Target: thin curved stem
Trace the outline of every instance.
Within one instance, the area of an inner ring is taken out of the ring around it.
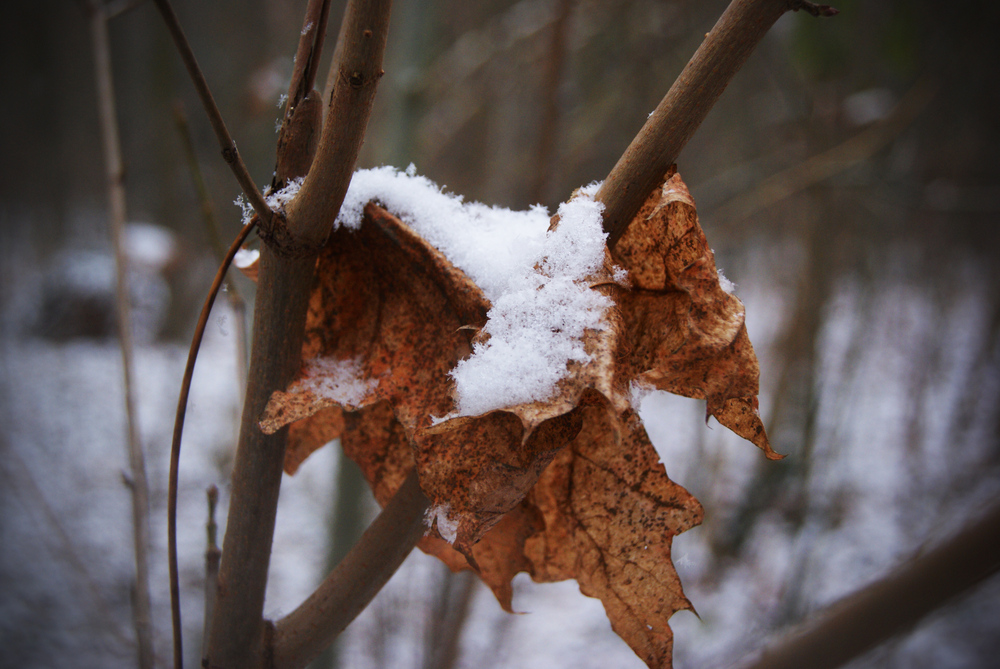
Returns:
[[[187,405],[194,368],[213,305],[234,257],[256,224],[256,218],[241,230],[229,248],[217,272],[204,304],[191,342],[177,406],[170,456],[168,492],[168,555],[174,654],[174,666],[178,669],[183,668],[183,651],[181,621],[177,548],[177,517],[178,477],[180,450]]]

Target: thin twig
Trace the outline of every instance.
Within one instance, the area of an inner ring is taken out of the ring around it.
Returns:
[[[608,247],[613,248],[647,197],[677,158],[733,77],[777,19],[787,11],[797,7],[804,8],[802,1],[776,0],[733,0],[718,21],[603,183],[596,196],[597,200],[605,204],[604,228],[608,235]]]
[[[223,158],[232,170],[244,194],[258,216],[265,225],[271,226],[273,214],[251,176],[238,151],[236,145],[227,128],[189,43],[185,36],[169,0],[154,0],[163,18],[193,82],[218,140]]]
[[[789,669],[803,667],[814,669],[832,669],[840,666],[915,624],[926,615],[1000,571],[1000,506],[994,506],[980,519],[940,546],[915,559],[884,578],[832,606],[800,630],[789,634],[767,650],[745,669]]]
[[[174,666],[178,669],[183,668],[183,651],[180,604],[178,559],[177,554],[177,517],[178,477],[180,450],[188,398],[195,364],[214,301],[225,279],[226,273],[235,255],[255,225],[258,218],[254,217],[250,223],[244,226],[231,245],[217,272],[204,304],[191,342],[177,406],[171,449],[168,488],[168,551],[174,654]]]
[[[132,320],[129,300],[128,263],[124,247],[126,208],[123,168],[117,122],[107,21],[102,3],[93,0],[87,5],[94,54],[99,116],[109,199],[109,224],[116,264],[116,300],[118,332],[122,362],[128,453],[130,464],[133,532],[136,572],[136,588],[133,613],[138,645],[138,664],[141,669],[151,669],[154,664],[153,640],[149,583],[149,512],[148,487],[143,450],[138,433],[136,410],[135,389],[132,381],[133,359]]]
[[[313,594],[294,611],[277,622],[274,631],[273,666],[282,669],[296,669],[304,667],[335,639],[369,603],[398,568],[425,533],[424,515],[430,503],[421,490],[414,468],[381,513],[364,533],[358,543],[336,567]]]
[[[288,91],[285,115],[286,121],[296,106],[306,97],[313,88],[325,37],[330,7],[330,0],[309,0],[295,58],[295,64]]]
[[[206,524],[207,544],[205,556],[204,612],[203,625],[203,643],[202,656],[206,657],[208,635],[214,612],[218,581],[219,564],[221,559],[221,551],[217,544],[217,527],[215,515],[218,498],[218,488],[212,484],[207,490],[208,514],[208,520]]]

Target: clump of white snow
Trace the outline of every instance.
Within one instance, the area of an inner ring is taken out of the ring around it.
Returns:
[[[244,269],[249,267],[259,260],[260,254],[259,250],[255,249],[249,249],[241,248],[235,253],[232,264],[239,269]]]
[[[736,286],[733,282],[726,277],[721,269],[717,269],[717,273],[720,286],[723,291],[729,294],[734,294]]]
[[[271,192],[269,187],[265,188],[263,193],[266,204],[273,210],[278,211],[282,211],[288,203],[297,195],[304,181],[304,177],[298,177],[292,179],[281,189],[275,192]],[[234,204],[240,208],[242,212],[242,221],[243,225],[249,224],[255,213],[253,208],[242,193],[234,200]]]
[[[476,282],[492,305],[484,331],[489,339],[476,345],[471,357],[460,362],[452,373],[456,386],[456,406],[458,415],[475,415],[521,403],[543,400],[553,395],[556,383],[566,375],[568,362],[588,362],[582,339],[586,329],[601,329],[603,313],[612,305],[609,299],[589,289],[585,279],[600,269],[603,262],[606,236],[602,229],[602,204],[593,200],[598,183],[579,190],[575,198],[559,207],[560,226],[549,232],[550,213],[542,206],[521,212],[464,201],[458,196],[448,194],[428,179],[417,175],[412,165],[403,173],[389,166],[355,173],[337,222],[352,229],[360,226],[364,205],[374,199],[406,223]]]
[[[318,357],[307,361],[304,375],[291,386],[291,392],[300,392],[309,391],[320,397],[329,399],[346,406],[359,406],[367,394],[374,390],[377,385],[377,380],[364,378],[359,360],[340,360],[330,357]]]
[[[450,504],[446,503],[432,506],[425,514],[425,523],[429,529],[434,526],[436,521],[438,531],[442,538],[450,544],[454,544],[457,534],[459,522],[458,518],[452,518],[449,516],[451,509]]]

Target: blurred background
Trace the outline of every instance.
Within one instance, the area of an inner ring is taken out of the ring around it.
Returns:
[[[980,514],[1000,493],[1000,201],[997,3],[840,0],[833,20],[788,13],[767,35],[678,160],[718,263],[747,307],[747,326],[761,362],[761,411],[776,449],[790,456],[776,464],[714,423],[705,426],[703,403],[656,393],[644,398],[642,416],[672,478],[691,490],[707,508],[704,525],[675,539],[675,562],[700,619],[684,611],[673,618],[677,668],[737,666],[790,627],[945,539]],[[85,17],[78,2],[7,3],[1,28],[4,104],[0,106],[0,421],[0,667],[135,666],[130,591],[134,577],[120,355],[115,337],[114,280],[91,48]],[[359,166],[408,165],[466,199],[521,209],[540,203],[553,208],[577,187],[604,178],[726,6],[726,1],[609,0],[396,0],[384,70]],[[188,340],[217,261],[184,138],[188,136],[225,243],[239,230],[238,190],[152,3],[137,2],[109,25],[127,188],[138,424],[150,479],[155,644],[163,667],[170,657],[165,524],[167,453]],[[518,576],[512,617],[476,582],[416,553],[317,667],[641,667],[643,663],[611,632],[599,602],[582,597],[574,583],[536,585]],[[287,87],[306,0],[178,1],[176,9],[250,171],[264,185],[273,171],[279,97]],[[237,276],[213,314],[193,388],[181,468],[180,550],[188,663],[199,664],[207,486],[221,488],[220,525],[238,419],[246,304],[252,304],[253,285]],[[354,468],[328,446],[284,482],[265,613],[275,617],[296,607],[376,511]],[[1000,654],[1000,581],[995,577],[853,664],[857,667],[985,667]],[[330,51],[344,3],[333,2]]]

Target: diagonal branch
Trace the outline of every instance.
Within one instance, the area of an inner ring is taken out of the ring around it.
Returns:
[[[422,492],[414,468],[400,488],[358,542],[311,596],[294,611],[278,621],[275,628],[273,649],[274,667],[282,669],[297,669],[305,666],[325,649],[369,603],[402,563],[425,532],[424,516],[430,502]]]
[[[797,0],[733,0],[610,173],[595,198],[605,204],[604,229],[609,235],[607,243],[609,248],[613,248],[651,191],[658,184],[712,108],[726,87],[770,28],[786,11],[802,9],[809,11],[815,5]],[[829,16],[836,11],[826,8],[817,15]]]
[[[222,155],[225,161],[231,168],[244,194],[258,216],[265,225],[270,225],[272,213],[263,196],[253,180],[237,149],[235,142],[229,132],[190,45],[185,36],[169,0],[153,0],[163,18],[193,82],[219,142]]]
[[[914,625],[926,615],[1000,571],[1000,506],[994,506],[984,516],[938,547],[915,559],[889,575],[832,606],[813,621],[765,650],[761,657],[746,669],[789,669],[800,667],[815,669],[834,669]]]

